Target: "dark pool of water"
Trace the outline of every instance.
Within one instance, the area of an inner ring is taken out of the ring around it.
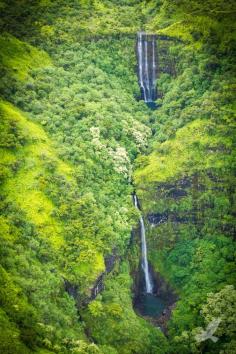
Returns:
[[[146,316],[155,317],[155,318],[160,316],[165,308],[166,308],[166,304],[163,300],[156,296],[152,294],[142,294],[135,302],[135,307],[140,314],[144,316]]]
[[[146,105],[152,110],[156,110],[157,108],[157,106],[155,102],[146,102]]]

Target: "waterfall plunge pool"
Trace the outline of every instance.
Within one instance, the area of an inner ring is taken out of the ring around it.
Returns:
[[[142,277],[144,284],[141,285],[144,291],[139,291],[135,301],[134,306],[137,310],[142,316],[147,316],[156,318],[160,316],[167,305],[162,301],[160,297],[154,295],[154,279],[150,268],[149,267],[147,256],[147,251],[146,236],[144,220],[140,213],[139,224],[139,228],[141,239],[141,271]],[[137,196],[134,193],[133,198],[134,204],[137,209],[140,210]]]
[[[134,301],[134,306],[137,311],[140,315],[145,316],[156,318],[160,317],[165,309],[167,305],[165,301],[156,295],[153,294],[143,293]]]
[[[139,219],[139,223],[137,231],[137,239],[140,245],[141,256],[140,258],[139,267],[134,275],[135,284],[134,289],[135,298],[134,296],[133,306],[137,313],[143,317],[150,320],[154,324],[161,328],[165,333],[166,329],[166,324],[171,315],[171,311],[177,298],[170,287],[160,275],[160,274],[154,272],[153,268],[149,265],[147,256],[148,252],[146,240],[145,222],[142,213],[140,213]],[[141,212],[139,202],[136,193],[133,197],[134,206]]]

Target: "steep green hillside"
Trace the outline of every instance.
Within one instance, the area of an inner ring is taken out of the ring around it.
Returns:
[[[159,330],[153,328],[134,313],[131,301],[129,267],[123,267],[121,271],[126,282],[120,284],[120,296],[116,296],[120,273],[118,263],[110,281],[111,287],[108,301],[105,294],[101,301],[106,303],[108,327],[113,322],[108,339],[104,341],[102,335],[104,320],[99,320],[94,331],[91,323],[95,324],[93,312],[84,313],[83,308],[93,294],[93,287],[105,269],[104,258],[113,255],[118,259],[125,254],[129,242],[131,229],[136,221],[136,215],[130,195],[133,189],[131,185],[132,162],[139,152],[146,148],[151,131],[146,125],[149,115],[148,109],[133,97],[139,93],[135,72],[135,56],[132,37],[115,40],[109,37],[98,41],[84,40],[68,46],[67,39],[56,45],[58,24],[54,21],[55,33],[45,42],[44,32],[36,28],[30,40],[31,44],[35,41],[50,52],[51,59],[43,52],[17,39],[13,35],[29,40],[30,33],[22,29],[32,25],[27,17],[23,28],[14,21],[6,24],[12,35],[4,34],[1,41],[9,44],[4,58],[12,53],[19,53],[13,56],[22,59],[19,66],[9,60],[4,74],[2,96],[12,102],[1,101],[4,130],[2,146],[4,150],[4,170],[2,187],[4,227],[12,236],[6,236],[7,241],[2,250],[2,266],[8,280],[3,280],[6,287],[1,299],[6,321],[11,321],[13,327],[8,330],[17,333],[18,342],[14,343],[8,340],[9,335],[4,333],[2,349],[8,353],[36,351],[43,347],[53,352],[109,353],[116,352],[131,353],[165,351],[166,345],[164,337]],[[23,301],[19,319],[14,313],[14,298],[9,304],[5,302],[12,286],[16,288],[16,296]],[[71,17],[72,6],[64,10],[64,22],[59,26],[66,32],[66,24],[75,26],[78,14],[75,8],[73,21]],[[43,11],[44,21],[59,16],[59,6],[46,7],[48,11]],[[27,305],[33,314],[31,327],[28,321]],[[5,11],[15,13],[17,8],[6,6]],[[39,56],[31,60],[32,52]],[[33,8],[40,10],[42,3]],[[122,335],[128,328],[127,337]],[[74,36],[73,28],[68,33]],[[134,332],[137,338],[133,342]],[[21,324],[22,317],[26,323]],[[93,344],[94,339],[98,345]]]
[[[8,354],[40,353],[161,354],[208,353],[233,354],[235,350],[235,243],[233,236],[235,225],[234,128],[235,97],[234,62],[235,34],[233,20],[234,7],[232,1],[183,1],[74,0],[64,1],[38,0],[0,1],[1,12],[0,65],[2,76],[0,88],[1,200],[0,352]],[[168,327],[168,338],[157,328],[136,314],[132,305],[133,265],[139,262],[136,254],[129,254],[131,229],[138,223],[138,211],[133,207],[131,195],[135,188],[146,219],[154,220],[155,226],[146,221],[149,257],[154,269],[172,285],[179,297]],[[171,38],[171,42],[159,39],[159,63],[168,70],[158,75],[157,86],[159,96],[156,110],[149,109],[140,98],[136,69],[135,43],[136,33],[141,29]],[[215,335],[220,339],[215,343],[209,339],[197,340],[208,324],[221,318]]]
[[[235,290],[226,286],[235,284],[235,243],[233,238],[235,230],[235,104],[234,54],[235,34],[232,22],[233,4],[220,1],[216,3],[210,2],[203,4],[197,1],[191,2],[191,10],[187,2],[180,2],[179,6],[174,2],[165,1],[159,12],[149,23],[150,28],[156,28],[158,34],[174,36],[185,42],[170,43],[169,52],[175,59],[175,75],[161,74],[157,84],[164,97],[158,100],[159,107],[155,114],[155,135],[152,139],[151,154],[137,158],[137,169],[135,173],[135,181],[143,209],[153,225],[149,225],[149,239],[150,259],[156,270],[166,277],[176,290],[180,297],[169,324],[169,331],[171,343],[171,353],[190,353],[208,352],[233,353],[235,349],[235,334],[226,330],[227,326],[234,326],[235,305],[228,303],[228,309],[218,307],[216,312],[211,308],[207,317],[203,310],[209,295],[220,298],[223,291],[234,294]],[[205,327],[215,317],[222,320],[216,333],[222,339],[215,344],[209,340],[198,343],[195,336],[199,326]],[[229,311],[227,320],[224,311]]]
[[[13,36],[5,32],[0,38],[1,54],[0,53],[1,67],[2,71],[9,72],[11,76],[15,77],[20,80],[26,79],[29,71],[35,68],[44,67],[51,64],[49,56],[44,52],[30,45],[19,40]]]
[[[44,131],[38,126],[30,121],[19,111],[8,103],[1,102],[1,117],[3,137],[1,141],[1,165],[3,166],[1,178],[2,187],[1,212],[1,229],[2,233],[1,242],[1,299],[3,322],[1,322],[1,350],[6,353],[28,353],[45,343],[49,347],[67,337],[71,340],[83,336],[81,327],[78,323],[78,318],[73,300],[66,294],[63,288],[63,280],[60,274],[60,263],[57,259],[65,242],[63,238],[63,223],[55,215],[56,207],[45,191],[47,183],[46,179],[52,178],[51,164],[55,165],[55,173],[72,184],[71,168],[59,159]],[[73,326],[62,333],[61,327],[68,326],[69,322]],[[4,322],[8,323],[6,332]]]

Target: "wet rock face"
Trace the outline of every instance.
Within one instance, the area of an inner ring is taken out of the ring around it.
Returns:
[[[154,294],[155,294],[159,297],[164,300],[167,306],[167,307],[175,303],[176,302],[178,297],[177,296],[174,292],[173,288],[171,288],[171,287],[159,273],[154,272],[153,268],[151,267],[150,267],[154,281]]]
[[[158,183],[150,198],[155,198],[158,207],[158,203],[163,206],[163,210],[159,210],[158,212],[149,212],[147,215],[147,219],[151,227],[155,227],[162,226],[166,223],[172,224],[172,226],[176,228],[181,224],[186,224],[193,225],[196,229],[197,232],[201,233],[202,228],[209,222],[209,214],[215,221],[215,227],[218,231],[223,232],[231,236],[235,234],[235,225],[230,221],[234,218],[233,209],[234,202],[232,197],[233,191],[228,189],[226,181],[214,174],[214,170],[210,170],[203,173],[196,173],[190,176],[187,176],[172,182],[162,183]],[[230,216],[229,221],[222,224],[218,218],[216,204],[217,206],[217,197],[227,197],[232,208],[230,207],[228,212]]]
[[[118,257],[115,253],[110,255],[109,254],[106,258],[105,256],[105,263],[106,271],[99,276],[96,281],[92,289],[91,290],[91,295],[89,299],[89,301],[94,300],[99,293],[104,289],[104,278],[106,274],[110,273],[113,269]]]
[[[73,284],[66,280],[64,281],[64,285],[65,289],[69,295],[73,297],[77,306],[86,305],[91,301],[95,299],[98,294],[104,289],[104,281],[105,275],[112,271],[116,262],[119,258],[114,251],[114,253],[105,257],[105,263],[106,271],[99,276],[96,280],[93,286],[90,290],[90,296],[84,297],[82,297],[79,291],[79,286]]]
[[[165,200],[165,204],[168,205],[170,201],[175,203],[179,203],[183,198],[190,196],[194,201],[194,194],[201,192],[205,190],[205,186],[200,181],[196,175],[194,175],[189,177],[185,177],[179,180],[174,183],[160,183],[156,189],[156,192],[158,200]],[[184,212],[184,213],[168,209],[163,211],[162,213],[150,213],[146,216],[149,223],[152,227],[160,225],[167,222],[178,223],[192,223],[196,222],[195,214],[198,212],[197,206],[193,203],[192,208]]]
[[[91,295],[89,299],[89,301],[94,300],[99,293],[104,289],[104,275],[107,273],[104,273],[100,275],[97,279],[95,283],[95,284],[91,290]]]
[[[168,213],[166,212],[164,213],[156,213],[148,214],[147,217],[148,222],[152,225],[158,225],[167,221],[168,219]]]
[[[192,184],[192,178],[194,177],[185,177],[181,179],[176,181],[175,183],[161,183],[158,185],[157,192],[162,194],[166,196],[166,197],[175,198],[180,198],[186,196],[188,192],[188,189],[191,188]]]
[[[114,250],[114,253],[105,257],[105,261],[106,273],[108,273],[112,271],[116,262],[116,261],[118,258]]]
[[[68,294],[73,297],[77,305],[78,305],[80,297],[79,294],[79,287],[76,285],[72,284],[66,280],[64,282],[65,289]]]
[[[168,220],[175,223],[186,223],[193,220],[190,215],[182,216],[177,215],[177,213],[165,212],[163,214],[159,213],[153,214],[149,214],[147,215],[147,219],[151,226],[157,226],[167,222]]]

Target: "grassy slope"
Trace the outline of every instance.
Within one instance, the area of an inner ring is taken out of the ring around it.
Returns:
[[[43,129],[31,122],[18,110],[6,102],[1,102],[1,114],[6,127],[14,126],[14,131],[18,131],[24,142],[22,146],[18,146],[14,148],[1,149],[2,162],[7,178],[2,187],[2,194],[4,202],[3,209],[7,214],[2,217],[3,236],[2,252],[6,246],[3,264],[9,272],[9,278],[13,288],[19,295],[34,289],[34,293],[26,300],[24,295],[25,304],[18,311],[22,312],[23,318],[27,316],[26,308],[33,305],[32,310],[37,313],[38,321],[42,322],[44,337],[48,337],[45,326],[48,321],[47,311],[51,311],[51,318],[48,322],[55,325],[60,317],[62,322],[57,329],[52,327],[52,332],[61,331],[60,327],[77,320],[74,302],[65,294],[61,277],[50,274],[50,267],[56,267],[60,273],[60,266],[56,260],[64,243],[63,232],[64,234],[63,223],[51,214],[57,209],[53,203],[44,192],[46,178],[50,174],[45,166],[52,163],[56,166],[56,172],[62,178],[66,179],[69,183],[74,183],[71,174],[72,168],[59,159]],[[94,254],[92,268],[84,267],[82,273],[88,273],[91,284],[104,269],[103,256]],[[33,230],[31,244],[22,238],[21,234],[26,226],[21,227],[13,226],[12,221],[18,216],[27,225]],[[11,300],[8,295],[2,294],[3,307],[12,320],[18,321],[11,308],[17,305],[17,300]],[[16,341],[13,347],[7,342],[5,349],[7,353],[15,352],[24,346]],[[21,244],[22,260],[18,259],[14,253],[18,248],[17,244]],[[81,330],[75,322],[72,336],[77,337]],[[43,258],[50,258],[46,267],[41,264]],[[44,301],[47,296],[53,296],[45,308]],[[57,296],[62,299],[56,305],[55,301]],[[7,293],[11,291],[10,287],[5,285]],[[28,352],[26,348],[19,351]],[[28,300],[32,305],[26,305]],[[30,263],[31,270],[27,269]],[[52,314],[54,310],[56,317]],[[33,320],[31,326],[35,325]],[[59,337],[63,334],[57,333]],[[66,303],[67,308],[63,309]],[[24,247],[28,248],[27,252]],[[4,302],[8,299],[8,303]],[[11,208],[14,208],[12,213]]]
[[[49,141],[45,133],[41,128],[27,120],[21,113],[8,104],[2,102],[1,109],[5,119],[11,119],[21,132],[22,131],[26,138],[32,142],[17,150],[15,154],[10,153],[11,157],[14,161],[19,163],[23,160],[22,166],[18,169],[17,173],[6,181],[3,186],[3,194],[7,196],[7,201],[16,203],[17,206],[26,213],[28,220],[33,223],[46,239],[48,239],[53,246],[57,248],[63,244],[62,229],[61,225],[54,219],[51,216],[54,207],[53,204],[41,190],[38,181],[40,173],[45,173],[44,168],[44,160],[55,160],[55,152],[52,151]],[[65,173],[70,171],[69,167],[60,161],[59,169]]]
[[[13,36],[7,33],[0,36],[0,45],[1,49],[0,60],[1,64],[4,68],[6,70],[10,72],[12,76],[20,80],[24,80],[27,78],[29,71],[35,68],[43,67],[51,65],[51,61],[48,55],[44,52],[30,45],[19,40]]]
[[[30,350],[24,346],[23,342],[36,351],[34,339],[37,335],[41,337],[40,346],[45,340],[48,347],[52,347],[51,342],[58,343],[60,337],[66,338],[66,329],[63,334],[60,328],[74,322],[73,328],[67,332],[68,338],[83,338],[81,327],[77,322],[77,318],[74,301],[64,292],[62,279],[59,273],[63,271],[57,258],[65,244],[64,236],[65,232],[63,221],[56,217],[57,208],[46,192],[48,180],[54,173],[75,189],[76,184],[73,174],[73,167],[58,158],[57,153],[46,133],[40,126],[30,121],[26,115],[11,104],[5,101],[0,101],[1,117],[1,172],[2,216],[1,220],[2,238],[2,245],[1,252],[4,256],[2,272],[2,286],[6,289],[1,294],[1,302],[3,307],[1,324],[3,328],[1,340],[2,349],[6,353],[25,353]],[[9,35],[7,35],[1,39],[4,44],[3,56],[7,64],[6,68],[10,74],[22,81],[30,77],[29,70],[44,65],[51,65],[48,55]],[[91,284],[104,269],[104,263],[102,255],[94,249],[92,266],[83,267],[81,271]],[[25,337],[20,318],[27,323],[28,311],[32,311],[31,324],[22,324],[31,331],[32,337],[30,341]],[[14,343],[9,342],[7,328],[12,337],[14,331],[16,339]],[[52,325],[51,331],[53,335],[49,339],[47,325]],[[51,266],[57,270],[58,274],[53,275],[50,271]],[[17,256],[17,250],[20,246],[22,257]],[[31,244],[27,241],[27,237],[31,237]],[[19,318],[14,312],[16,306]],[[9,292],[13,292],[14,296],[9,297]],[[55,166],[51,172],[49,166]],[[26,296],[33,288],[34,292]],[[49,320],[47,311],[51,312]],[[6,284],[3,275],[8,279]],[[48,298],[47,307],[44,302]],[[9,54],[11,59],[6,60]],[[42,325],[37,324],[37,319]],[[58,295],[58,301],[54,301]],[[43,259],[47,260],[45,265]],[[57,320],[61,321],[60,326]]]

